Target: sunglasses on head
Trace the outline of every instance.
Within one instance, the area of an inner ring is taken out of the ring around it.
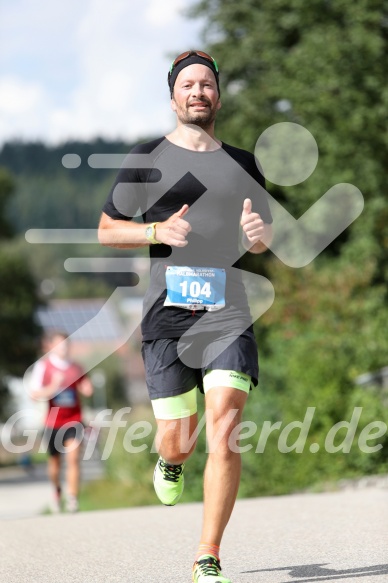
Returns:
[[[216,72],[219,73],[219,71],[217,63],[213,57],[206,53],[201,51],[191,50],[183,53],[176,57],[172,63],[170,67],[170,69],[169,73],[171,74],[176,65],[183,60],[191,56],[195,55],[203,58],[210,62],[213,65]]]

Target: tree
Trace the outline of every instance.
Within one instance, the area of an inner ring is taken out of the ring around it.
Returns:
[[[282,188],[269,185],[271,193],[283,202],[293,214],[299,216],[331,186],[340,182],[353,182],[362,192],[366,201],[363,217],[338,243],[351,238],[358,256],[363,259],[372,252],[379,255],[374,278],[386,282],[388,270],[388,209],[384,199],[388,142],[385,119],[388,106],[388,90],[386,82],[386,65],[388,58],[388,0],[337,0],[314,0],[308,3],[301,0],[200,0],[190,14],[205,17],[207,22],[204,35],[210,53],[216,57],[220,67],[222,108],[220,112],[218,130],[223,139],[252,151],[261,132],[274,123],[288,121],[299,123],[313,134],[319,146],[319,160],[316,170],[307,181],[294,187]],[[338,251],[337,243],[330,248]]]
[[[40,302],[36,288],[36,283],[32,276],[28,265],[24,259],[12,249],[12,246],[7,243],[11,235],[11,229],[4,216],[7,203],[13,192],[13,182],[9,173],[4,170],[0,170],[0,223],[1,227],[0,246],[0,355],[0,417],[5,418],[8,398],[7,376],[22,376],[26,368],[35,360],[38,348],[38,341],[40,334],[40,329],[35,321],[34,316],[35,311]]]
[[[322,444],[329,429],[338,421],[348,419],[354,407],[365,406],[359,428],[374,420],[388,421],[382,392],[361,390],[355,386],[356,375],[387,365],[387,351],[388,209],[385,198],[388,141],[385,125],[388,97],[386,78],[386,63],[388,59],[388,2],[384,0],[367,1],[293,0],[201,0],[191,11],[191,15],[205,17],[204,48],[217,59],[220,70],[222,108],[218,120],[217,133],[223,140],[252,151],[260,134],[274,123],[290,121],[301,124],[313,134],[319,147],[319,161],[314,173],[303,183],[288,188],[268,183],[268,191],[297,218],[334,184],[344,182],[354,183],[363,192],[365,207],[361,217],[323,252],[311,265],[299,270],[286,267],[269,253],[259,257],[246,256],[244,267],[267,274],[275,289],[275,301],[269,312],[255,325],[262,357],[260,398],[248,401],[247,415],[253,419],[289,422],[302,419],[308,405],[317,409],[304,455],[279,455],[275,435],[268,440],[268,448],[259,461],[256,454],[245,454],[248,479],[243,478],[241,494],[282,493],[333,477],[387,470],[387,456],[385,448],[372,455],[366,455],[354,448],[349,456],[308,452],[309,443]]]

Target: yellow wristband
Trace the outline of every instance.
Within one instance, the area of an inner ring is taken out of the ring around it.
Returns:
[[[155,236],[155,232],[156,232],[155,228],[158,223],[159,222],[154,222],[147,226],[145,230],[145,236],[147,240],[148,241],[152,244],[160,244],[161,242],[156,240]]]

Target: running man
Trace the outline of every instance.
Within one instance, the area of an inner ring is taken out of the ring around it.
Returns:
[[[53,510],[58,513],[61,509],[61,499],[62,491],[60,479],[61,467],[61,453],[65,453],[66,459],[67,511],[73,513],[78,510],[78,496],[80,476],[80,462],[79,457],[83,431],[80,396],[90,397],[93,393],[93,389],[90,379],[84,375],[81,367],[69,359],[70,347],[70,341],[65,333],[59,331],[51,333],[46,346],[48,356],[38,361],[33,370],[31,380],[31,397],[39,401],[48,400],[48,410],[45,425],[45,433],[49,455],[48,462],[48,475],[54,487],[54,495]]]
[[[177,127],[169,134],[134,148],[121,168],[104,207],[99,227],[99,239],[102,244],[120,248],[149,247],[151,260],[150,284],[144,300],[142,325],[143,343],[142,348],[147,384],[158,428],[157,437],[159,457],[154,474],[154,485],[157,496],[164,505],[176,505],[183,491],[185,463],[195,448],[198,388],[205,395],[207,436],[209,452],[204,477],[204,509],[202,535],[193,567],[193,582],[198,583],[231,583],[221,572],[219,553],[221,540],[234,506],[240,481],[241,454],[228,443],[232,431],[241,421],[243,409],[250,389],[258,384],[258,355],[247,298],[238,266],[240,231],[244,248],[254,253],[264,252],[270,239],[272,219],[264,189],[265,183],[252,154],[224,143],[215,137],[214,128],[216,115],[221,106],[218,65],[212,57],[200,51],[186,51],[173,60],[168,76],[172,108],[176,115]],[[131,167],[131,155],[144,154],[138,167]],[[145,224],[133,221],[139,208]]]

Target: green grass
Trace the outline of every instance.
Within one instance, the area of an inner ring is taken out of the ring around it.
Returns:
[[[47,461],[47,455],[46,453],[35,451],[37,452],[32,452],[31,457],[31,462],[34,464],[39,464],[46,463]]]
[[[132,410],[128,417],[123,419],[128,422],[126,427],[119,429],[110,455],[104,463],[105,474],[103,478],[82,484],[79,501],[81,510],[94,510],[119,508],[154,504],[158,503],[153,487],[152,477],[155,464],[157,460],[157,454],[150,453],[155,433],[155,424],[151,409],[145,408],[140,408],[136,410]],[[153,426],[153,431],[151,435],[139,441],[136,445],[146,443],[147,449],[139,453],[128,453],[124,446],[124,436],[129,427],[137,421],[149,421]],[[105,431],[100,442],[100,452],[103,452],[107,435]]]
[[[157,504],[158,502],[153,489],[151,479],[149,488],[139,488],[136,484],[126,483],[121,481],[104,478],[83,485],[80,494],[79,503],[81,511],[99,510],[121,508]]]

